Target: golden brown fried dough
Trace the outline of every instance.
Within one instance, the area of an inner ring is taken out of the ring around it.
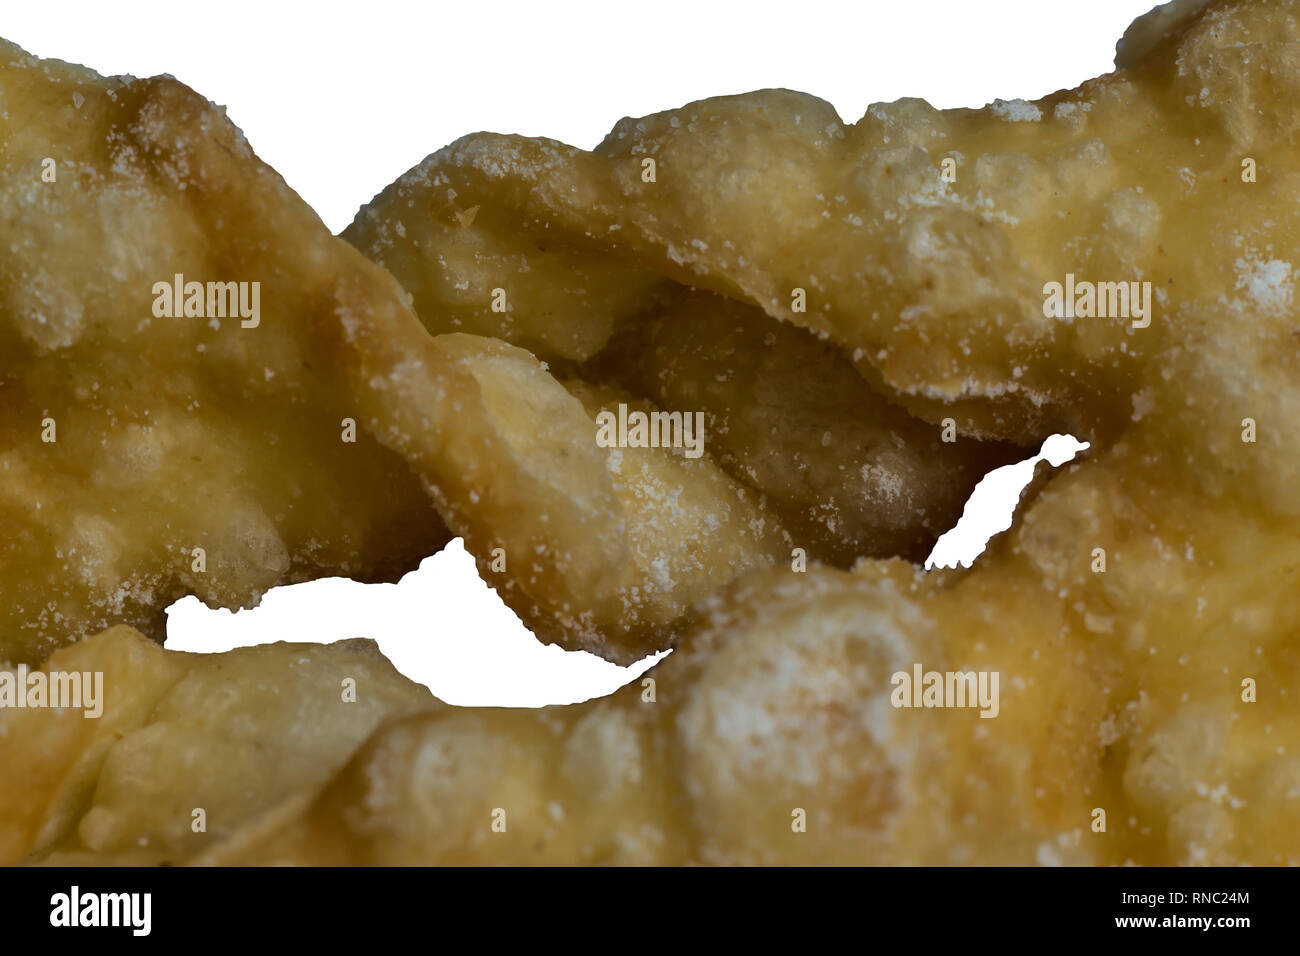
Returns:
[[[69,675],[102,675],[102,689],[94,702],[100,714],[85,717],[85,709],[0,709],[0,862],[14,863],[31,854],[46,862],[150,864],[185,861],[204,847],[221,841],[291,795],[319,787],[384,719],[439,706],[426,689],[399,675],[370,641],[346,641],[330,645],[285,643],[245,648],[214,656],[167,652],[131,628],[118,627],[55,653],[38,672],[50,681]],[[21,670],[0,671],[0,679],[23,675]]]
[[[857,571],[759,572],[710,602],[704,621],[663,664],[608,699],[540,710],[446,709],[413,716],[378,731],[315,796],[298,791],[207,847],[194,862],[330,864],[502,863],[1002,863],[1285,864],[1300,861],[1300,811],[1294,797],[1300,724],[1290,700],[1300,689],[1288,632],[1277,623],[1297,617],[1296,588],[1272,586],[1278,567],[1297,564],[1295,538],[1179,492],[1174,512],[1131,460],[1075,465],[1035,498],[1022,524],[968,572],[922,575],[901,562],[870,562]],[[926,668],[999,674],[996,716],[984,719],[978,709],[895,708],[893,674]],[[1277,555],[1277,562],[1230,575],[1210,574],[1185,555],[1161,560],[1161,548],[1190,545],[1207,565],[1233,560],[1239,550]],[[137,737],[142,764],[184,766],[185,721],[174,738]],[[1093,573],[1087,547],[1072,556],[1057,544],[1072,539],[1104,541],[1114,561],[1106,574]],[[1240,700],[1242,675],[1256,680],[1262,696],[1252,705]],[[1107,831],[1093,830],[1097,809],[1106,811]],[[164,791],[167,778],[152,777],[146,787]]]
[[[864,562],[854,574],[826,569],[757,572],[708,601],[703,619],[664,663],[608,699],[539,710],[449,709],[415,715],[377,731],[334,778],[314,794],[298,790],[204,846],[193,862],[256,864],[574,863],[1293,864],[1300,860],[1300,807],[1295,796],[1300,718],[1292,702],[1300,690],[1290,623],[1300,618],[1295,529],[1220,507],[1139,454],[1117,452],[1070,467],[1039,492],[1020,523],[969,571],[925,575],[901,561]],[[991,709],[894,707],[895,674],[928,670],[999,675]],[[177,738],[138,737],[137,759],[144,766],[187,766],[188,719],[176,718]],[[165,772],[148,778],[137,801],[153,806],[171,785]],[[1107,550],[1108,570],[1096,572],[1093,544]],[[1242,699],[1246,677],[1258,687],[1258,699]]]
[[[1121,46],[1121,70],[1066,94],[943,114],[915,101],[877,107],[849,130],[820,102],[783,92],[713,101],[621,126],[596,155],[520,139],[463,141],[456,163],[515,196],[529,218],[830,335],[867,373],[925,416],[960,415],[968,426],[1021,441],[1061,422],[1095,441],[1088,458],[1046,483],[1013,529],[969,571],[922,576],[900,563],[865,562],[853,573],[768,571],[739,582],[655,672],[655,703],[638,686],[575,708],[415,717],[377,735],[320,795],[214,851],[209,860],[345,862],[481,861],[1300,864],[1300,721],[1296,634],[1300,529],[1295,496],[1300,389],[1294,340],[1295,166],[1300,49],[1295,3],[1225,2],[1183,6],[1138,23]],[[916,667],[1000,676],[996,718],[969,708],[893,707],[890,678]],[[1091,282],[1152,281],[1150,325],[1140,316],[1044,316],[1045,284],[1068,276]],[[792,286],[810,291],[808,314],[788,311]],[[657,183],[641,182],[639,158],[658,159]],[[957,181],[942,180],[940,158],[956,159]],[[439,758],[492,752],[483,763]]]
[[[658,157],[660,188],[675,167],[684,185],[653,208],[625,182],[614,145],[595,155],[517,144],[515,169],[497,168],[467,145],[468,167],[617,256],[764,306],[806,266],[824,300],[784,317],[828,334],[868,374],[926,417],[950,414],[993,434],[1024,439],[1049,422],[1074,422],[1094,443],[1088,457],[1035,488],[1017,523],[968,571],[924,574],[902,561],[861,561],[853,571],[759,569],[700,599],[673,654],[641,681],[601,701],[536,711],[465,709],[416,714],[379,728],[327,783],[258,808],[191,859],[211,863],[893,863],[1300,864],[1300,655],[1300,517],[1294,496],[1300,388],[1293,327],[1295,97],[1300,68],[1300,4],[1235,1],[1183,6],[1138,23],[1121,45],[1121,70],[1068,94],[943,115],[913,102],[880,108],[848,131],[791,93],[717,101],[623,128],[631,157]],[[578,437],[620,392],[552,377],[525,351],[473,336],[410,337],[394,312],[363,321],[348,309],[328,345],[374,434],[413,462],[457,519],[553,542],[527,515],[558,515],[577,529],[576,515],[630,513],[572,568],[583,574],[633,536],[642,488],[691,483],[661,448],[606,484]],[[1085,281],[1153,280],[1161,291],[1150,321],[1032,315],[1030,290],[1066,264]],[[992,698],[931,706],[899,691],[916,669],[981,677]],[[957,180],[930,193],[916,163],[938,143],[962,147]],[[682,529],[651,526],[646,538],[658,548]],[[739,537],[738,553],[765,554],[760,537]],[[146,698],[168,679],[165,671],[140,681]],[[501,487],[479,514],[474,494]],[[511,500],[546,504],[512,516]],[[706,501],[724,500],[715,475]]]
[[[336,573],[364,580],[393,580],[443,544],[446,534],[405,464],[363,432],[343,440],[356,411],[316,352],[317,323],[337,321],[344,300],[362,317],[387,310],[405,317],[418,330],[391,278],[328,233],[314,213],[256,156],[222,111],[171,79],[113,79],[57,61],[40,61],[0,41],[0,81],[7,113],[0,167],[0,540],[0,659],[38,661],[55,648],[122,620],[161,637],[166,606],[187,593],[226,608],[250,605],[272,585]],[[156,283],[171,287],[177,276],[202,285],[190,314],[162,315]],[[213,294],[207,283],[233,283]]]

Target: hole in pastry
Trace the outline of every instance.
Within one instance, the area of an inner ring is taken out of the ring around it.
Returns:
[[[473,560],[458,537],[395,584],[362,584],[337,577],[270,589],[258,607],[237,612],[208,608],[191,595],[168,607],[167,649],[206,653],[280,641],[322,643],[357,637],[370,637],[401,674],[426,686],[440,699],[453,705],[531,707],[572,703],[608,694],[640,675],[664,655],[655,655],[624,668],[585,652],[570,652],[540,643],[479,575]]]
[[[962,516],[954,527],[939,537],[925,563],[925,569],[968,567],[984,552],[991,538],[1010,527],[1023,492],[1033,477],[1037,463],[1044,460],[1056,468],[1072,460],[1091,445],[1066,434],[1054,434],[1044,441],[1038,454],[1021,462],[992,469],[975,487],[965,505]]]

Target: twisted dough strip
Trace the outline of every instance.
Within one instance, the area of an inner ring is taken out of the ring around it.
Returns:
[[[931,324],[924,314],[835,319],[838,332],[880,337],[881,351],[861,356],[919,412],[944,388],[949,364],[971,373],[975,398],[949,395],[971,422],[1006,435],[1027,434],[1056,415],[1090,425],[1096,453],[1039,489],[1019,523],[971,572],[924,576],[900,562],[863,562],[856,571],[761,571],[704,603],[700,621],[656,672],[653,704],[636,685],[604,701],[539,711],[458,710],[407,718],[380,730],[320,792],[296,794],[195,859],[212,862],[702,861],[1300,863],[1300,734],[1295,639],[1300,527],[1290,495],[1297,396],[1290,303],[1292,125],[1266,94],[1296,79],[1295,22],[1285,4],[1229,3],[1171,24],[1167,40],[1129,33],[1130,69],[1084,87],[1089,99],[1048,98],[1053,123],[1056,102],[1092,102],[1089,131],[1156,154],[1144,164],[1112,148],[1099,176],[1105,203],[1071,205],[1080,215],[1111,216],[1112,233],[1089,244],[1088,263],[1129,245],[1150,219],[1120,214],[1162,162],[1204,162],[1186,200],[1153,182],[1162,255],[1178,265],[1175,286],[1146,330],[1102,320],[1044,321],[1014,309],[949,315],[966,344],[985,343],[992,354],[916,350],[915,327]],[[417,433],[408,416],[447,400],[437,392],[462,353],[510,376],[535,368],[505,346],[440,336],[401,364],[400,341],[373,325],[344,326],[338,341],[380,436],[401,448]],[[919,663],[929,670],[997,670],[1003,691],[997,718],[982,721],[974,711],[892,708],[889,675]],[[1239,168],[1226,158],[1248,143],[1271,176],[1251,184],[1203,175]],[[1024,243],[1025,257],[1060,256],[1048,215],[1040,215],[1041,244]],[[1034,132],[1009,123],[988,127],[1036,153]],[[968,239],[966,211],[955,206],[951,235]],[[1241,418],[1259,422],[1259,442],[1242,443]],[[1207,93],[1180,99],[1192,76]],[[1132,116],[1115,106],[1121,94],[1135,97]],[[807,832],[791,830],[795,810],[805,811]],[[1107,811],[1107,830],[1094,831],[1095,809]],[[1243,680],[1255,681],[1258,699],[1243,699]],[[931,238],[950,234],[931,218]]]
[[[345,756],[335,738],[345,730],[285,720],[254,697],[228,702],[265,740],[262,747],[326,751],[268,798],[233,805],[212,837],[180,837],[189,805],[210,805],[209,792],[265,786],[210,753],[192,727],[211,722],[201,695],[177,693],[161,729],[127,738],[133,759],[128,793],[109,776],[93,787],[107,810],[39,795],[25,817],[6,810],[4,819],[57,820],[34,859],[136,863],[164,851],[176,863],[1185,863],[1291,865],[1300,860],[1300,712],[1294,622],[1300,620],[1300,535],[1294,525],[1212,501],[1137,450],[1079,463],[1038,489],[1017,528],[995,544],[972,571],[923,575],[902,561],[864,562],[854,573],[815,568],[803,576],[782,569],[750,575],[706,603],[699,623],[649,675],[654,694],[641,682],[598,701],[540,711],[452,708],[412,715],[377,730],[333,779],[323,782]],[[890,705],[893,673],[924,669],[998,672],[1001,691],[997,717],[983,720],[973,709],[899,709]],[[27,762],[48,776],[50,767],[77,767],[75,792],[90,793],[103,748],[65,732],[98,723],[49,711],[25,711],[33,723],[0,735],[9,745],[32,746]],[[152,648],[150,660],[120,667],[115,712],[92,731],[141,725],[153,709],[158,680],[147,676],[179,657]],[[92,656],[111,646],[104,638],[70,647],[52,662],[65,671],[114,667]],[[299,683],[277,706],[299,712],[295,695],[336,700],[339,672]],[[254,695],[257,681],[233,683],[219,657],[204,673]],[[293,648],[311,674],[330,648]],[[258,681],[268,680],[268,664],[236,651]],[[1105,573],[1094,571],[1093,545],[1107,549]],[[1255,681],[1255,703],[1242,700],[1242,679]],[[131,807],[173,807],[141,818]],[[8,790],[31,802],[30,782]],[[1107,818],[1103,832],[1092,829],[1100,808]]]

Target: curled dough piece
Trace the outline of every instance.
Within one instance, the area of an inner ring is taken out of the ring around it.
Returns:
[[[388,311],[419,329],[393,279],[330,234],[310,209],[256,156],[222,111],[171,79],[112,79],[59,61],[41,61],[0,40],[0,78],[7,116],[0,166],[0,528],[0,659],[39,662],[53,649],[121,621],[161,637],[166,606],[188,593],[226,608],[250,605],[273,585],[338,573],[362,580],[394,580],[444,543],[446,534],[404,462],[348,422],[358,414],[316,352],[317,324],[347,301],[366,314]]]
[[[113,621],[125,621],[161,637],[165,607],[190,592],[213,604],[245,606],[274,584],[336,573],[364,580],[392,579],[443,544],[447,534],[423,487],[474,549],[488,578],[541,636],[629,661],[666,645],[693,603],[743,570],[789,559],[792,543],[755,494],[704,459],[688,460],[667,450],[599,448],[591,412],[525,351],[467,334],[433,339],[413,316],[392,277],[326,231],[316,217],[252,152],[219,110],[172,80],[107,80],[79,67],[46,65],[7,46],[3,79],[16,132],[5,149],[3,230],[12,245],[0,264],[0,426],[8,442],[0,455],[0,583],[7,601],[0,615],[0,657],[30,662]],[[229,283],[236,297],[212,313],[216,283]],[[54,180],[42,181],[42,156],[56,156]],[[604,386],[572,385],[590,403]]]

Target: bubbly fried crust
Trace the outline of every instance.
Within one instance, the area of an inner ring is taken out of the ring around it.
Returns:
[[[1300,860],[1300,775],[1297,658],[1291,623],[1300,618],[1296,530],[1209,502],[1196,491],[1160,483],[1161,465],[1119,454],[1073,466],[1039,491],[1019,524],[969,571],[926,575],[901,561],[864,562],[853,574],[829,569],[758,571],[705,602],[702,618],[664,663],[607,699],[534,711],[469,708],[421,712],[378,730],[330,781],[312,792],[299,788],[200,847],[192,862],[250,864],[584,863],[1293,864]],[[983,720],[974,709],[905,709],[892,706],[893,674],[923,668],[997,672],[1001,690],[997,717]],[[143,766],[203,766],[204,747],[190,742],[191,695],[176,695],[176,735],[132,744]],[[167,674],[130,682],[122,713],[148,712]],[[147,776],[133,799],[142,806],[166,805],[170,771]],[[1097,574],[1092,545],[1106,548],[1110,566]],[[119,862],[107,852],[76,856],[79,862]],[[1257,682],[1258,700],[1242,700],[1244,678]],[[54,752],[95,753],[94,744],[77,743]],[[1096,810],[1106,811],[1107,828],[1095,830]],[[800,810],[806,829],[791,829]]]
[[[121,619],[161,637],[164,608],[187,592],[229,607],[252,603],[270,585],[329,574],[368,579],[395,577],[446,540],[438,510],[475,553],[486,576],[541,637],[629,662],[668,645],[694,602],[743,571],[791,558],[792,540],[756,494],[706,459],[689,461],[667,450],[598,448],[593,414],[528,352],[468,334],[431,337],[411,314],[393,278],[326,233],[317,219],[252,152],[218,110],[172,80],[114,81],[71,67],[47,72],[15,51],[9,66],[11,110],[25,110],[3,185],[14,199],[3,224],[16,249],[0,263],[0,335],[5,343],[0,426],[13,441],[0,460],[7,477],[0,492],[0,575],[8,601],[0,656],[37,661],[53,648]],[[260,281],[263,316],[255,328],[230,318],[153,316],[151,288],[177,274],[199,281]],[[63,149],[69,154],[60,182],[40,182],[40,156]],[[592,402],[602,389],[575,380],[568,387]],[[105,231],[109,222],[132,235],[128,243]],[[84,270],[84,260],[108,257],[102,269]],[[53,420],[57,441],[43,441],[46,420]],[[81,106],[53,105],[77,92]]]
[[[222,111],[171,79],[104,78],[84,68],[34,58],[0,40],[0,78],[6,114],[0,165],[0,510],[0,659],[39,661],[53,649],[123,620],[161,638],[166,606],[187,593],[226,608],[250,605],[272,585],[331,574],[391,581],[444,543],[446,533],[404,462],[364,433],[345,443],[345,418],[357,415],[317,351],[316,323],[332,318],[345,298],[363,314],[391,309],[419,328],[390,277],[330,234],[315,215],[253,152]],[[242,317],[157,317],[153,286],[179,274],[189,282],[260,282],[260,322],[245,328]]]
[[[401,676],[369,641],[345,641],[330,645],[279,643],[206,656],[167,651],[130,628],[118,627],[56,652],[40,670],[44,674],[103,674],[102,715],[88,719],[77,709],[0,709],[0,863],[15,863],[27,858],[53,863],[153,864],[185,861],[205,847],[223,841],[295,793],[314,791],[384,719],[439,706],[426,689]]]
[[[647,677],[599,701],[534,711],[463,708],[421,712],[379,729],[330,781],[311,794],[300,788],[203,847],[191,862],[254,864],[582,863],[1293,864],[1300,860],[1299,759],[1290,746],[1300,735],[1293,699],[1300,690],[1290,623],[1300,617],[1295,577],[1300,558],[1295,531],[1221,508],[1191,490],[1162,488],[1136,455],[1074,465],[1033,498],[1022,521],[969,571],[926,575],[901,561],[865,562],[856,570],[758,571],[705,602],[701,620]],[[986,670],[1001,675],[998,716],[983,720],[974,709],[904,709],[891,706],[892,675],[920,663],[928,670]],[[137,738],[141,764],[186,766],[188,711],[175,738]],[[154,806],[171,784],[162,773],[148,778],[135,800]],[[1108,549],[1107,573],[1091,570],[1093,542]],[[1241,700],[1243,677],[1257,681],[1258,701]],[[148,702],[158,693],[142,680],[129,688]],[[117,862],[107,853],[75,857],[81,862]],[[1094,830],[1097,809],[1106,811],[1107,830]],[[791,828],[801,810],[805,830]]]

